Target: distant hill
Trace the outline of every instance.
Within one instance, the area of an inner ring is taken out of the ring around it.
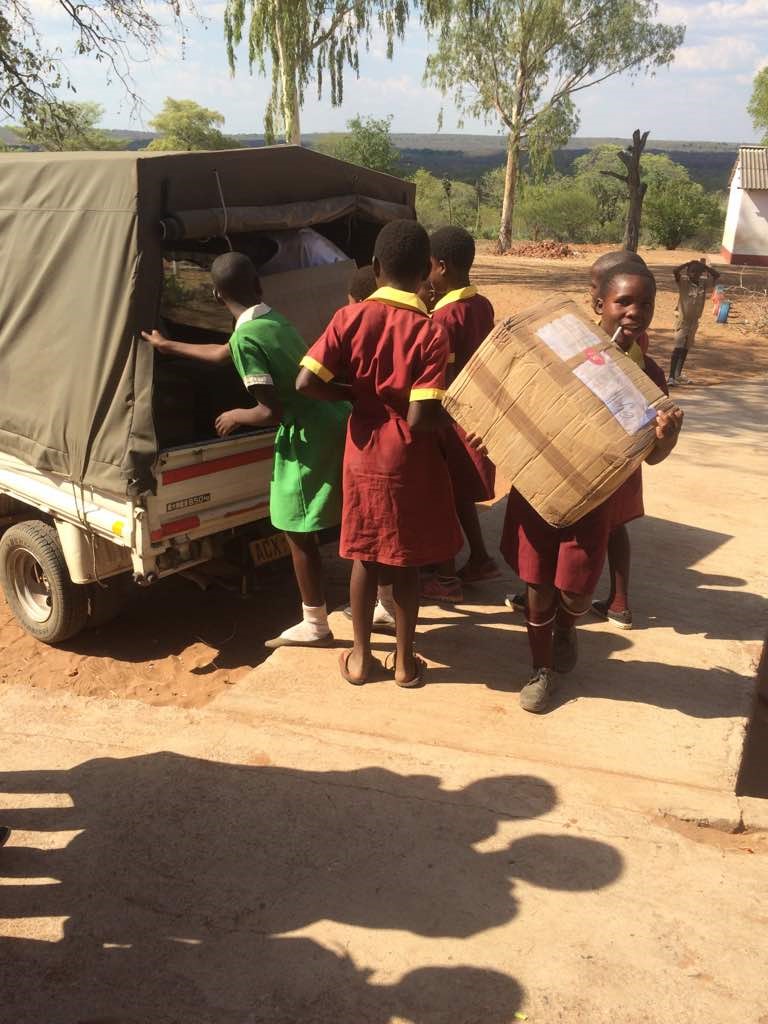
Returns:
[[[489,170],[505,163],[505,143],[501,135],[475,135],[451,133],[415,134],[393,133],[392,139],[401,156],[401,173],[407,176],[422,167],[437,176],[473,182]],[[737,144],[702,141],[651,140],[647,152],[662,153],[686,167],[691,177],[709,190],[726,189],[737,151]],[[555,167],[566,174],[577,157],[603,144],[626,145],[627,139],[576,137],[555,154]],[[152,133],[128,130],[114,130],[110,134],[124,141],[128,150],[141,150],[155,137]],[[315,149],[338,134],[332,133],[309,133],[304,136],[304,144]],[[261,147],[265,144],[264,136],[256,133],[245,133],[234,136],[243,146]],[[8,145],[19,144],[10,129],[0,127],[0,141]]]

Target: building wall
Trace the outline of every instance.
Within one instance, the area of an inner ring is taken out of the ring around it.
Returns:
[[[745,190],[741,188],[741,172],[737,167],[731,186],[722,245],[722,256],[728,262],[768,265],[768,190]]]

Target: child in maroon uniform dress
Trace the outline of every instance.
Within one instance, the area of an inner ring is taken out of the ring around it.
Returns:
[[[610,580],[610,592],[607,599],[593,602],[592,609],[600,617],[614,622],[621,629],[628,630],[632,628],[632,616],[628,601],[631,554],[630,539],[626,524],[644,515],[642,469],[638,468],[612,496],[611,530],[607,549]],[[635,341],[622,334],[618,339],[618,344],[664,393],[669,394],[665,373],[647,353],[647,332],[643,336]],[[595,301],[595,309],[601,316],[601,325],[606,333],[612,336],[621,322],[620,309],[611,300],[610,293],[616,287],[615,274],[621,267],[615,268],[605,274]],[[644,350],[640,343],[644,337],[646,345]]]
[[[451,347],[451,378],[459,373],[493,328],[494,312],[492,305],[470,282],[469,274],[475,257],[475,245],[472,236],[462,227],[450,226],[439,229],[431,235],[431,270],[429,279],[436,299],[431,319],[445,328]],[[462,582],[470,583],[499,577],[499,568],[486,550],[475,503],[494,499],[495,493],[495,468],[489,460],[466,443],[466,435],[458,424],[452,423],[442,436],[442,443],[451,478],[459,521],[465,533],[470,550],[468,561],[457,575],[453,558],[439,566],[437,574],[422,580],[422,597],[438,601],[461,602],[463,598]]]
[[[527,610],[528,632],[533,664],[533,674],[521,691],[520,702],[524,710],[538,712],[546,710],[555,687],[553,672],[571,672],[577,661],[576,621],[590,609],[592,593],[602,572],[609,536],[613,523],[612,496],[569,527],[558,529],[548,525],[513,488],[509,498],[501,547],[505,558],[527,584]],[[620,345],[628,349],[650,324],[654,311],[656,288],[655,280],[649,271],[635,264],[616,268],[604,278],[600,295],[602,324],[606,328],[612,326],[612,333],[621,326]],[[654,465],[667,457],[676,444],[683,417],[682,411],[676,408],[668,413],[658,412],[656,424],[656,445],[645,460]]]
[[[430,272],[429,238],[421,225],[405,220],[386,224],[377,238],[373,265],[378,287],[367,301],[342,308],[304,358],[296,386],[304,395],[337,402],[342,394],[353,401],[344,457],[341,556],[354,560],[351,583],[354,646],[340,656],[340,670],[345,680],[358,685],[367,682],[376,667],[369,644],[378,582],[393,583],[396,625],[395,680],[401,686],[418,686],[426,664],[412,652],[419,604],[419,567],[455,556],[461,545],[461,531],[455,515],[451,483],[439,443],[439,432],[445,423],[440,400],[445,392],[450,346],[444,330],[431,322],[423,302],[415,294]],[[335,377],[350,381],[348,385],[337,383]]]

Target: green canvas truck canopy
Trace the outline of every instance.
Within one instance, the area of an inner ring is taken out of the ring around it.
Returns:
[[[0,247],[3,267],[0,277],[0,451],[78,484],[121,497],[153,490],[157,445],[152,413],[154,352],[140,337],[141,330],[156,326],[163,280],[163,247],[175,241],[227,236],[248,232],[320,225],[346,216],[379,225],[399,217],[414,217],[414,185],[292,145],[201,153],[13,153],[0,155]]]

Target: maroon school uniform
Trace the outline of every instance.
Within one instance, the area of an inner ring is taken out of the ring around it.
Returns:
[[[449,338],[454,375],[460,372],[494,326],[494,311],[491,303],[471,285],[448,293],[437,303],[432,315],[433,322],[438,323],[444,328]],[[445,432],[442,443],[457,503],[478,502],[492,500],[495,495],[495,466],[488,459],[471,448],[466,442],[466,434],[458,424],[453,423],[453,429]]]
[[[390,288],[379,288],[368,300],[341,308],[301,362],[326,382],[338,376],[352,384],[353,407],[348,426],[343,468],[343,506],[340,549],[342,557],[397,566],[415,566],[440,562],[455,555],[463,543],[449,477],[436,432],[411,432],[406,419],[410,402],[443,398],[450,350],[446,333],[429,319],[426,308],[416,295]]]
[[[512,488],[509,496],[500,547],[504,558],[524,582],[532,584],[553,584],[558,590],[587,595],[592,594],[600,578],[605,560],[609,535],[613,529],[643,514],[641,468],[639,467],[613,495],[571,526],[559,529],[547,524],[519,493]],[[646,355],[644,370],[659,388],[664,374],[655,362]]]

